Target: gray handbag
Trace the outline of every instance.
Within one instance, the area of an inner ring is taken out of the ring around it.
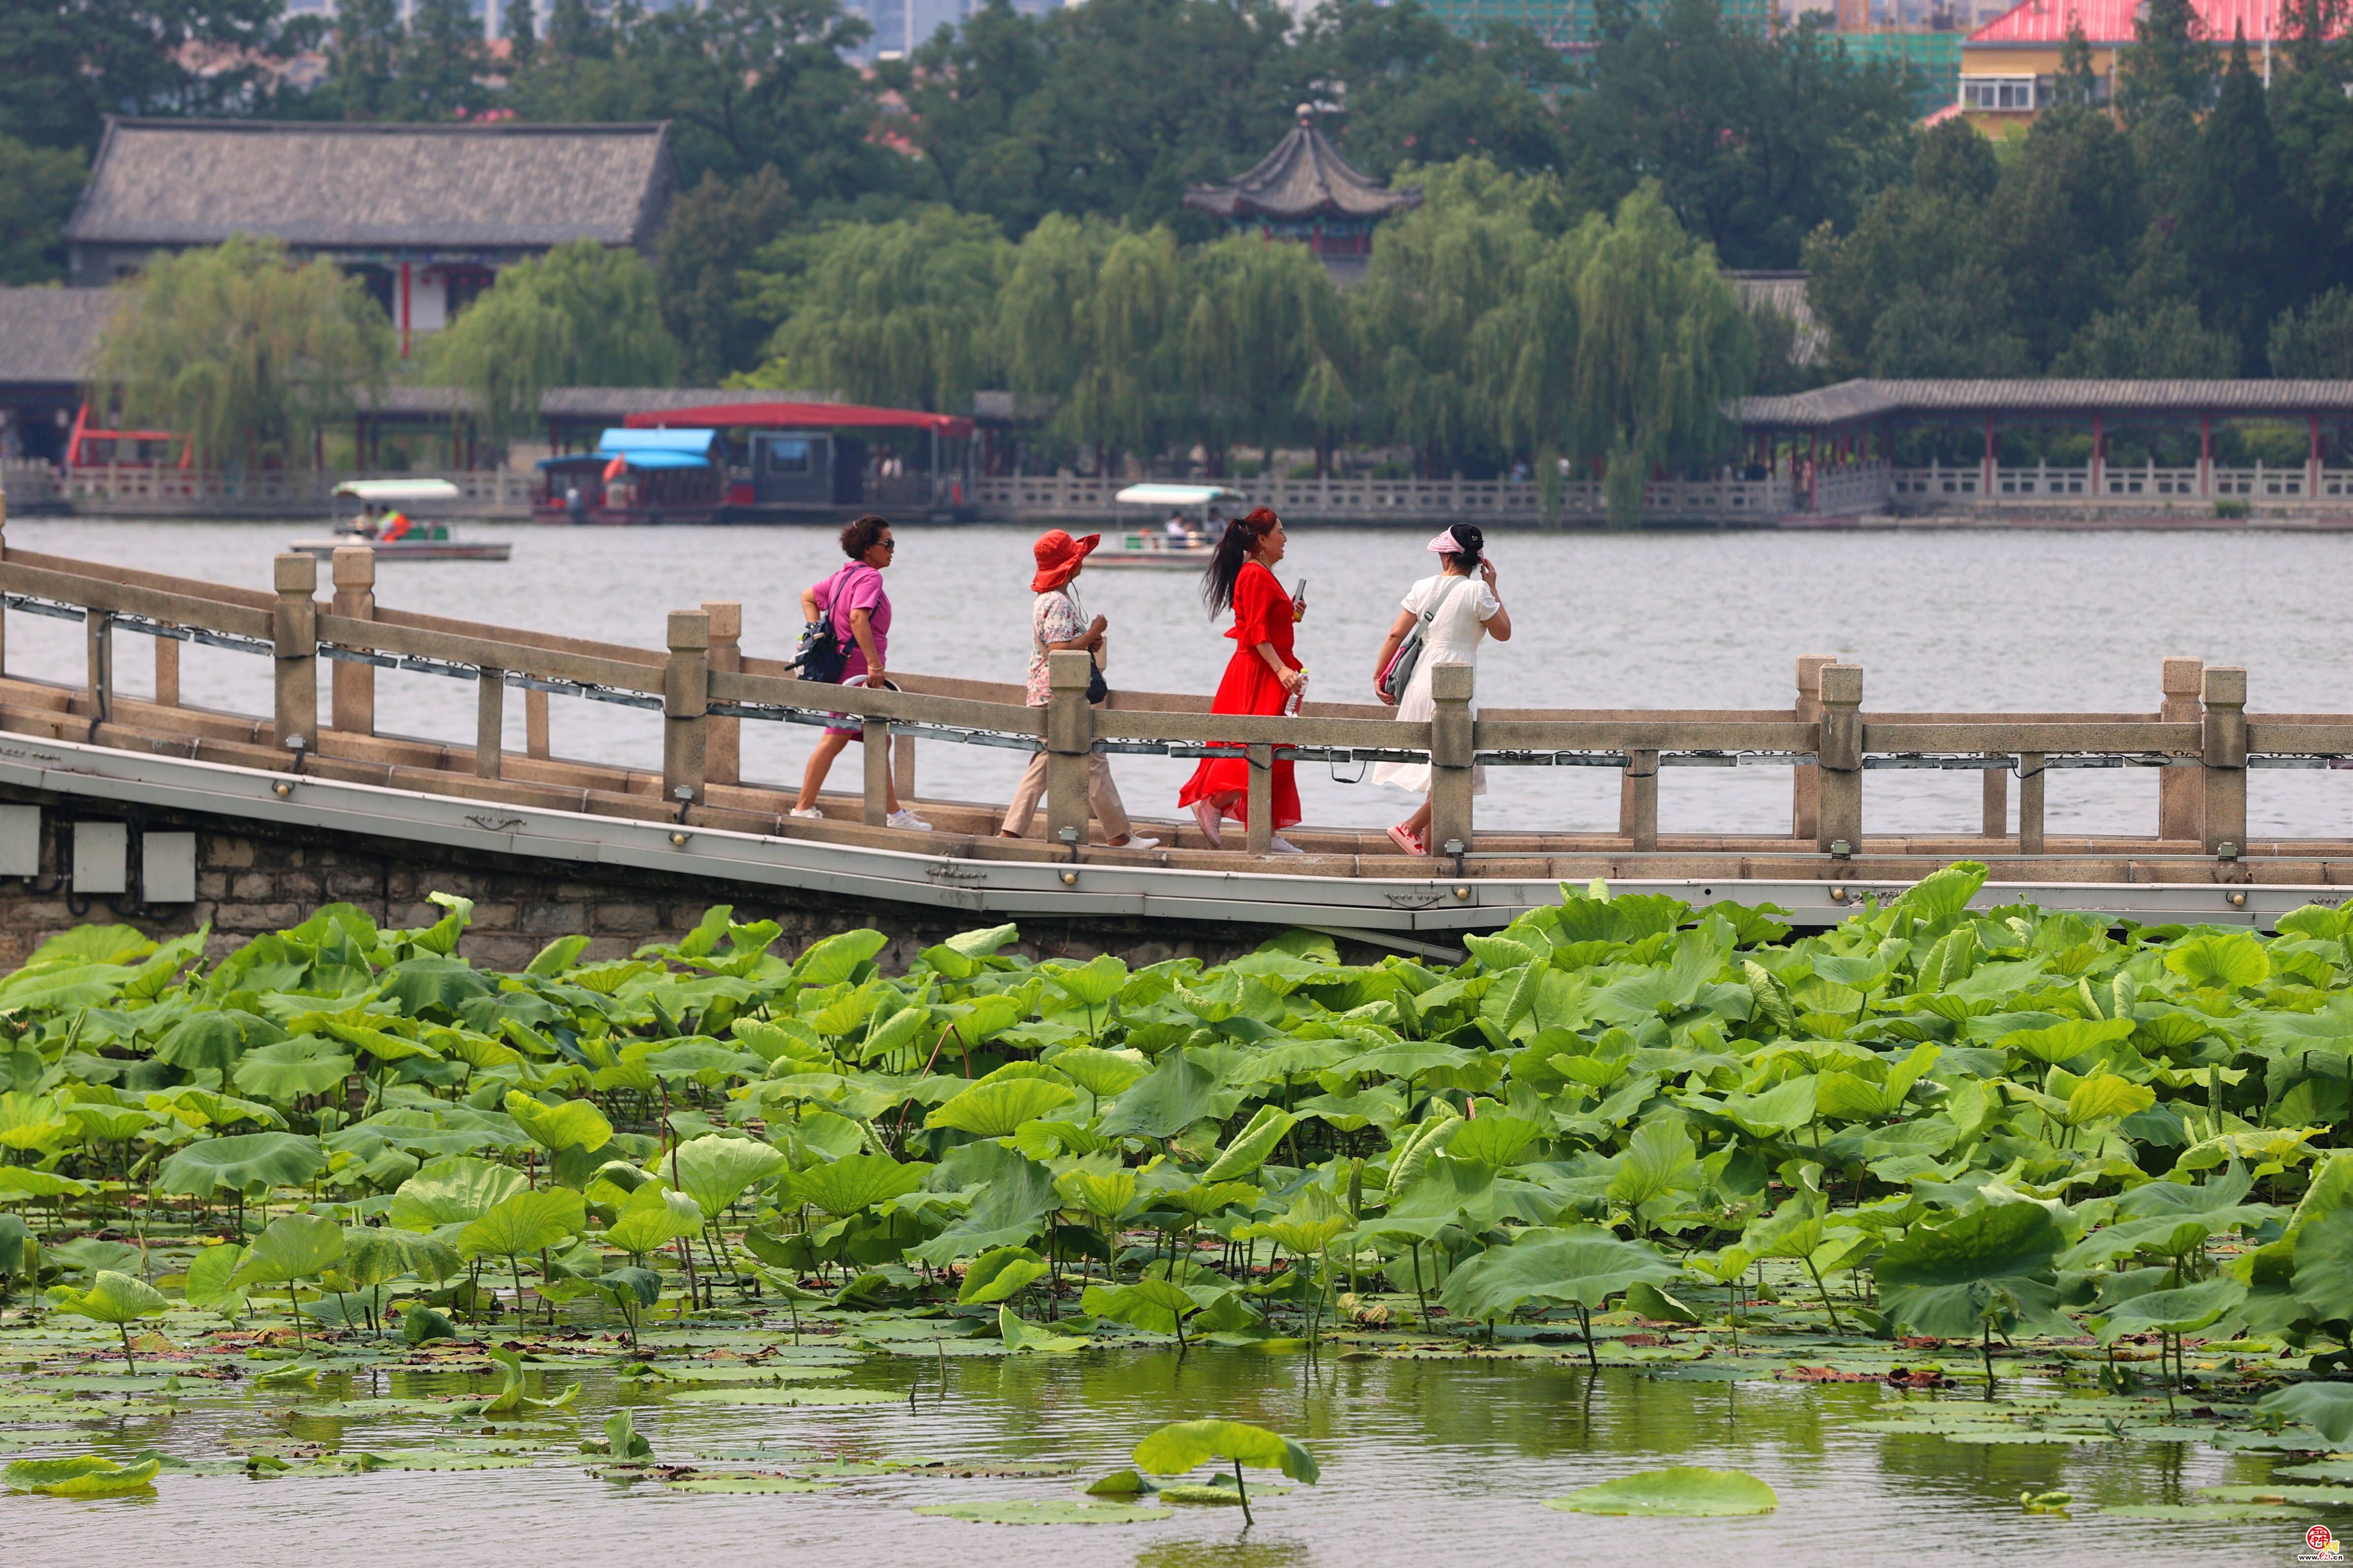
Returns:
[[[1474,579],[1467,576],[1456,580],[1455,584],[1440,595],[1403,638],[1381,677],[1378,689],[1384,699],[1393,703],[1399,701],[1411,682],[1416,667],[1424,650],[1426,633],[1439,613],[1449,605],[1457,589]]]

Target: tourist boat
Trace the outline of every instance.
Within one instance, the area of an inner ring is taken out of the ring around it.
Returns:
[[[362,511],[338,522],[336,538],[294,540],[289,549],[328,559],[338,547],[357,544],[370,545],[379,560],[468,560],[506,562],[512,548],[508,541],[466,541],[456,536],[448,520],[407,517],[407,508],[438,508],[462,499],[460,488],[444,479],[347,480],[334,487],[334,498],[359,502]],[[388,535],[384,522],[369,514],[376,507],[401,513],[407,524],[396,535]]]
[[[1240,491],[1210,484],[1140,483],[1124,488],[1113,498],[1121,505],[1166,513],[1167,522],[1121,529],[1089,558],[1089,566],[1201,570],[1212,554],[1222,522],[1215,510],[1245,500]]]

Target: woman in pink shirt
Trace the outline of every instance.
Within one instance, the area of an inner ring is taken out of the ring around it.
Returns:
[[[870,513],[844,527],[839,540],[849,562],[828,579],[803,591],[804,620],[814,626],[821,616],[831,618],[836,637],[851,644],[846,653],[840,684],[884,687],[888,635],[892,610],[882,584],[881,572],[894,559],[895,544],[888,521]],[[826,728],[806,767],[803,784],[791,816],[818,820],[824,815],[816,803],[835,759],[851,740],[862,740],[862,727],[851,723]],[[928,830],[931,825],[900,804],[894,777],[890,780],[887,822],[892,827]]]

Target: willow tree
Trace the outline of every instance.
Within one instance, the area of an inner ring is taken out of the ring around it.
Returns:
[[[1424,184],[1424,205],[1380,225],[1366,280],[1346,297],[1362,341],[1363,376],[1377,436],[1415,447],[1427,470],[1440,475],[1467,445],[1490,432],[1494,421],[1472,361],[1479,323],[1521,293],[1525,275],[1544,246],[1534,214],[1557,197],[1557,183],[1550,176],[1509,176],[1483,159],[1469,159],[1423,171],[1401,171]]]
[[[541,392],[552,386],[638,386],[668,384],[675,374],[679,353],[659,315],[653,271],[637,252],[581,238],[500,270],[494,285],[430,342],[427,357],[430,374],[474,392],[488,428],[501,436],[517,435],[535,426]]]
[[[1222,472],[1225,449],[1245,439],[1268,449],[1294,436],[1304,436],[1317,449],[1319,472],[1327,467],[1332,440],[1355,414],[1353,325],[1328,271],[1307,247],[1237,235],[1198,247],[1186,258],[1187,296],[1178,351],[1184,393],[1184,426],[1200,442],[1213,473]]]
[[[1163,227],[1141,234],[1096,220],[1079,221],[1057,214],[1043,220],[1019,245],[997,308],[999,346],[1016,392],[1053,400],[1052,430],[1062,438],[1095,450],[1099,468],[1106,472],[1122,451],[1152,453],[1165,442],[1184,400],[1176,388],[1176,348],[1184,318],[1183,276],[1174,235]]]
[[[753,385],[824,389],[857,401],[969,414],[974,389],[994,370],[991,326],[1013,251],[991,218],[934,206],[906,219],[878,225],[846,223],[782,237],[764,250],[752,310],[781,320],[769,344],[770,359],[747,378]]]
[[[122,290],[122,300],[100,336],[93,375],[101,405],[117,406],[126,426],[166,429],[187,436],[197,460],[209,466],[309,467],[327,428],[348,425],[362,394],[385,383],[396,351],[391,326],[362,285],[322,258],[296,266],[281,240],[239,236],[216,247],[155,255]]]
[[[1595,214],[1554,246],[1535,272],[1546,280],[1538,297],[1562,316],[1556,324],[1531,321],[1530,353],[1547,353],[1544,334],[1573,338],[1572,372],[1563,387],[1556,371],[1525,367],[1512,384],[1521,416],[1539,440],[1551,437],[1575,459],[1605,465],[1604,487],[1612,520],[1630,523],[1639,514],[1644,484],[1665,464],[1710,460],[1721,452],[1727,428],[1726,402],[1746,391],[1755,370],[1755,327],[1709,247],[1683,232],[1652,184],[1623,199],[1612,218]]]

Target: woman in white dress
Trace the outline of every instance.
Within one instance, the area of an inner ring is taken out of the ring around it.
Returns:
[[[1385,640],[1376,665],[1376,690],[1383,701],[1394,705],[1400,721],[1425,722],[1432,717],[1431,671],[1439,663],[1475,664],[1478,643],[1483,635],[1505,642],[1511,636],[1511,619],[1495,592],[1496,572],[1493,563],[1482,559],[1483,534],[1476,526],[1460,523],[1431,540],[1427,548],[1441,556],[1442,573],[1418,582],[1401,602],[1401,611]],[[1430,769],[1426,762],[1378,763],[1371,775],[1375,782],[1420,793],[1424,801],[1411,816],[1388,829],[1388,835],[1408,855],[1428,855]],[[1383,679],[1398,647],[1419,621],[1422,626],[1423,646],[1410,679],[1401,694],[1386,691]],[[1473,768],[1473,793],[1484,794],[1483,769]]]

